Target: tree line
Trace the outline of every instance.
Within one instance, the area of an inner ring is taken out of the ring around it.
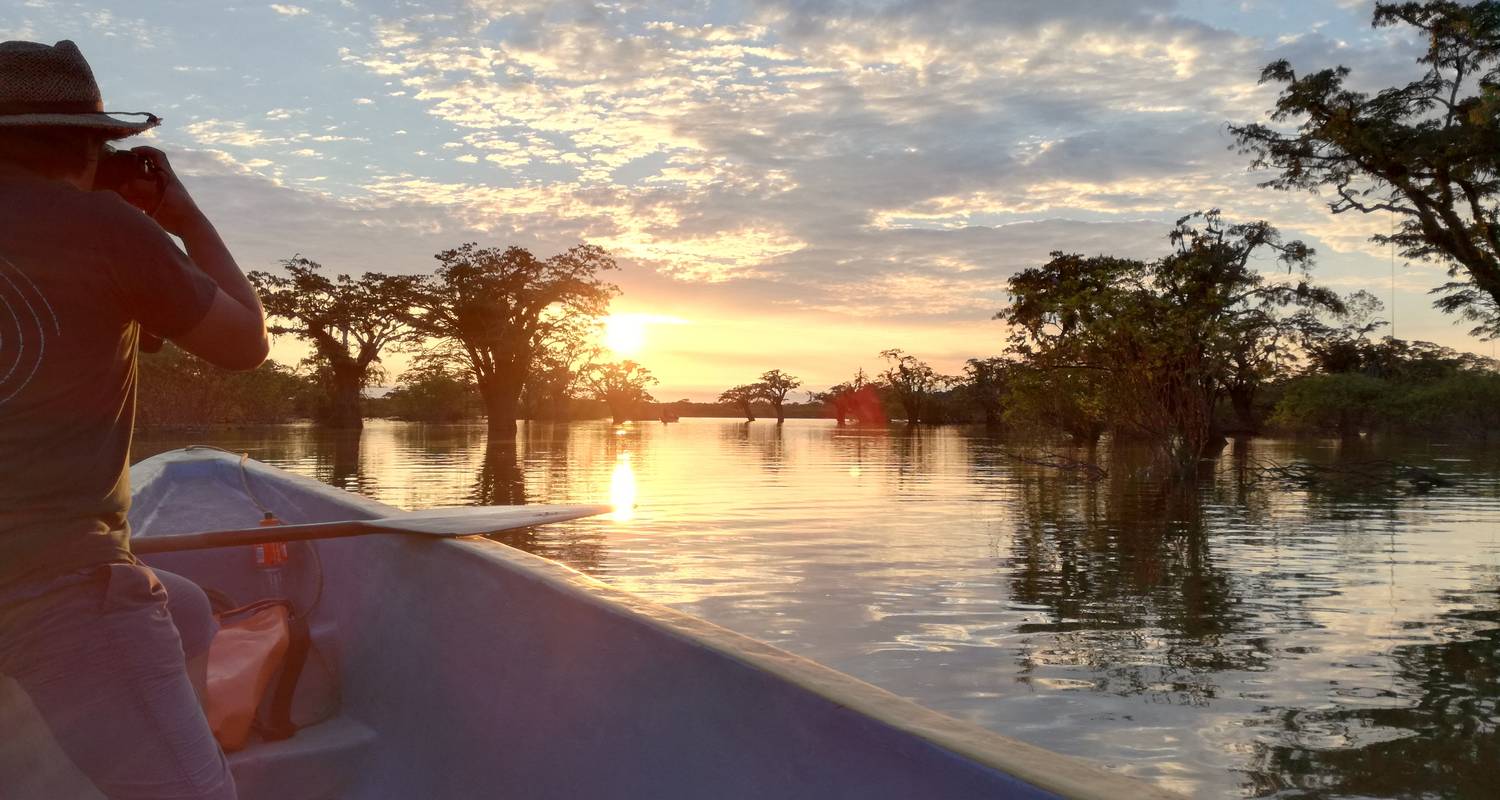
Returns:
[[[1343,296],[1313,282],[1314,251],[1263,221],[1233,222],[1211,209],[1182,217],[1167,233],[1165,251],[1153,260],[1062,251],[1009,279],[1009,302],[995,314],[1011,331],[1002,353],[966,362],[963,375],[947,376],[901,348],[881,351],[882,367],[807,398],[843,423],[903,419],[910,423],[966,420],[1059,431],[1083,442],[1108,434],[1147,445],[1176,470],[1187,470],[1234,432],[1254,432],[1267,426],[1350,435],[1380,429],[1462,432],[1484,429],[1496,397],[1493,364],[1426,343],[1377,338],[1379,305],[1368,295]],[[620,421],[648,410],[655,378],[639,363],[602,361],[594,331],[618,289],[604,279],[617,265],[604,250],[585,244],[543,259],[520,247],[484,248],[472,243],[439,253],[432,275],[326,275],[318,264],[299,255],[282,262],[283,274],[252,273],[277,333],[306,340],[314,354],[294,372],[270,367],[268,383],[298,375],[322,392],[316,412],[332,426],[360,425],[363,390],[380,379],[380,355],[398,348],[421,350],[382,406],[409,416],[485,414],[493,437],[513,438],[518,418],[561,419],[581,403],[594,403]],[[1418,80],[1370,94],[1350,90],[1343,66],[1300,75],[1284,60],[1266,66],[1261,81],[1282,87],[1269,121],[1229,126],[1237,149],[1273,176],[1262,185],[1278,190],[1324,190],[1332,213],[1390,214],[1392,233],[1373,237],[1411,260],[1445,263],[1453,279],[1436,289],[1437,307],[1472,322],[1475,336],[1500,336],[1500,2],[1376,3],[1375,26],[1413,26],[1429,40]],[[800,379],[772,369],[754,381],[725,389],[718,400],[753,420],[759,408],[784,421]]]

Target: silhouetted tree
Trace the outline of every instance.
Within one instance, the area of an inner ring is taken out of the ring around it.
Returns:
[[[741,409],[749,422],[756,421],[752,408],[752,403],[762,395],[758,384],[743,384],[723,391],[718,398],[719,403],[731,404]]]
[[[1275,325],[1277,310],[1288,307],[1342,308],[1336,294],[1309,283],[1312,251],[1300,242],[1283,242],[1274,228],[1265,222],[1225,226],[1216,211],[1182,217],[1169,237],[1175,251],[1152,263],[1104,256],[1087,257],[1056,253],[1048,264],[1016,274],[1009,283],[1013,304],[997,315],[1013,325],[1011,352],[1029,366],[1041,370],[1096,374],[1104,379],[1087,381],[1100,395],[1091,401],[1124,433],[1152,443],[1179,477],[1195,475],[1197,462],[1221,439],[1214,429],[1214,410],[1218,400],[1236,378],[1235,353],[1258,340],[1245,331]],[[1291,281],[1268,281],[1250,262],[1262,249],[1275,253],[1288,271],[1301,270]]]
[[[587,374],[601,351],[597,343],[599,326],[594,319],[574,318],[559,321],[548,333],[537,349],[525,389],[532,417],[563,421],[568,420],[570,403],[584,387]]]
[[[309,343],[313,349],[313,365],[322,369],[328,396],[323,421],[333,427],[358,428],[362,426],[361,392],[370,384],[383,351],[392,346],[412,341],[418,336],[409,323],[409,311],[420,283],[419,277],[366,273],[357,279],[344,273],[331,278],[321,273],[322,265],[298,255],[280,262],[285,277],[255,270],[248,276],[257,289],[271,323],[268,330],[274,335],[292,335]]]
[[[904,411],[907,423],[913,425],[920,423],[923,411],[933,394],[951,380],[937,373],[931,366],[900,349],[890,349],[881,352],[880,356],[888,362],[888,366],[880,375]]]
[[[1283,132],[1262,124],[1231,126],[1241,151],[1254,156],[1253,166],[1281,173],[1264,185],[1280,189],[1331,189],[1336,197],[1328,204],[1332,213],[1385,211],[1401,218],[1395,235],[1376,235],[1372,240],[1395,245],[1408,258],[1447,262],[1456,280],[1440,288],[1438,307],[1477,323],[1475,334],[1500,335],[1500,222],[1496,191],[1500,191],[1500,28],[1500,3],[1437,2],[1376,3],[1373,20],[1376,28],[1406,24],[1420,30],[1427,41],[1422,78],[1372,95],[1345,88],[1349,70],[1342,66],[1299,76],[1287,60],[1275,61],[1264,68],[1260,82],[1282,84],[1283,90],[1270,116],[1273,123],[1297,122],[1295,131]]]
[[[416,325],[423,334],[457,343],[467,368],[472,372],[485,405],[491,439],[515,439],[520,395],[542,346],[559,326],[602,316],[618,288],[601,280],[598,274],[617,268],[612,258],[599,246],[581,245],[542,260],[521,247],[481,248],[472,242],[436,255],[440,265],[435,275],[425,281],[417,299]]]
[[[790,392],[803,384],[801,380],[778,369],[774,369],[761,374],[760,381],[752,386],[759,391],[759,396],[771,404],[776,414],[778,424],[784,423],[785,416],[783,407],[787,396]]]
[[[965,365],[963,389],[973,403],[982,411],[986,426],[994,428],[1000,425],[1004,408],[1004,397],[1008,388],[1008,374],[1012,364],[1001,356],[982,359],[974,358],[968,359]]]
[[[471,375],[467,371],[455,368],[448,359],[419,357],[402,375],[396,386],[385,398],[385,404],[392,415],[403,419],[439,422],[450,422],[476,417],[480,410],[479,396]]]
[[[138,426],[198,426],[218,424],[278,423],[309,414],[317,404],[321,389],[309,376],[270,360],[248,372],[232,372],[216,368],[167,341],[158,352],[141,354],[138,370]]]
[[[628,421],[632,415],[642,404],[652,402],[653,398],[646,387],[658,383],[657,379],[645,368],[630,359],[621,362],[596,365],[590,371],[587,380],[595,398],[607,404],[616,424]]]

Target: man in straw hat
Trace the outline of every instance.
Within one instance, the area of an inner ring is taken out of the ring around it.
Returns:
[[[128,545],[128,455],[135,410],[136,353],[143,336],[166,338],[217,366],[251,370],[268,352],[263,310],[250,284],[161,151],[147,147],[112,154],[104,144],[146,131],[160,122],[152,115],[106,113],[91,69],[72,41],[51,46],[27,42],[0,43],[0,681],[35,708],[56,746],[96,790],[109,798],[233,798],[233,781],[200,707],[185,656],[206,652],[206,638],[172,624],[194,606],[206,617],[206,602],[195,586],[168,584],[132,557]],[[0,796],[45,792],[25,775],[4,774],[0,763]]]

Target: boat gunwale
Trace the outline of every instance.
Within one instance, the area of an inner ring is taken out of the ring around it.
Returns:
[[[603,611],[651,627],[657,631],[783,681],[817,697],[986,768],[1072,800],[1119,800],[1124,797],[1146,800],[1183,800],[1180,794],[1135,777],[1114,773],[1084,758],[1055,752],[939,712],[828,666],[600,581],[567,565],[490,539],[478,538],[430,540],[433,547],[453,548],[466,557],[486,559],[522,577],[597,606]],[[248,458],[244,468],[264,479],[279,481],[361,509],[376,518],[402,509]],[[132,488],[169,477],[170,464],[199,460],[218,460],[238,469],[242,462],[236,455],[218,450],[185,448],[155,455],[132,466]],[[401,534],[371,534],[381,538]]]

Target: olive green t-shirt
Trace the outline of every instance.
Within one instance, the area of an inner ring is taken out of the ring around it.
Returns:
[[[111,192],[84,192],[66,183],[0,170],[0,584],[128,558],[128,457],[135,412],[137,343],[142,329],[167,338],[186,333],[205,317],[217,290],[216,284],[196,267],[156,223]]]

